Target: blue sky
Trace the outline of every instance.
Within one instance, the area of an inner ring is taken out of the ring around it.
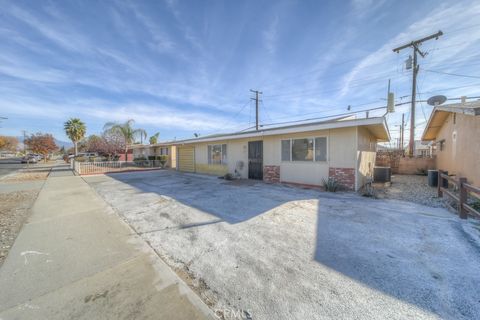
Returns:
[[[20,131],[53,133],[58,139],[65,140],[62,123],[70,117],[80,117],[87,125],[89,134],[99,133],[106,121],[123,121],[132,118],[150,134],[160,132],[161,140],[192,137],[194,132],[203,134],[232,131],[250,127],[255,119],[249,89],[258,89],[264,92],[260,111],[262,124],[345,113],[349,104],[354,111],[385,105],[388,78],[398,102],[410,100],[411,72],[404,69],[403,62],[409,55],[409,49],[395,55],[391,49],[408,41],[441,30],[446,34],[437,41],[430,41],[421,48],[430,53],[420,61],[421,69],[418,82],[419,98],[425,99],[438,93],[457,98],[462,95],[480,95],[480,53],[480,1],[385,1],[380,0],[324,1],[158,1],[0,1],[0,116],[9,117],[1,123],[0,134],[20,135]],[[432,108],[424,103],[417,108],[417,132],[419,137]],[[388,116],[392,136],[396,136],[402,112],[408,112],[409,107],[404,105]],[[473,76],[465,77],[438,74],[431,70]]]

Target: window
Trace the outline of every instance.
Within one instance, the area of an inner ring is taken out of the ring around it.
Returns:
[[[313,139],[309,138],[307,139],[293,139],[292,142],[292,161],[312,161],[313,159]]]
[[[168,147],[166,147],[162,148],[164,147],[160,148],[160,155],[168,155]]]
[[[227,145],[225,144],[220,144],[216,145],[209,145],[208,148],[208,164],[226,164],[227,162]]]
[[[291,161],[291,141],[289,140],[282,140],[281,143],[281,160],[284,161]]]
[[[299,139],[281,140],[281,161],[327,161],[327,137],[318,137],[316,138],[305,138]]]
[[[326,155],[327,151],[327,141],[326,137],[318,137],[320,138],[315,138],[315,161],[326,161],[327,159]]]

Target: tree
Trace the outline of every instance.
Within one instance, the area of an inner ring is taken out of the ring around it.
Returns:
[[[159,141],[158,140],[160,133],[158,132],[156,133],[149,138],[150,145],[151,144],[155,144]]]
[[[46,134],[38,133],[36,134],[32,134],[30,137],[26,138],[24,142],[28,149],[35,153],[42,154],[46,163],[48,154],[58,149],[57,145],[55,144],[55,140],[51,134]]]
[[[134,120],[129,118],[125,123],[119,124],[120,123],[110,122],[106,123],[104,127],[105,133],[110,134],[118,134],[122,136],[124,140],[125,145],[124,146],[125,159],[127,159],[128,153],[128,147],[135,142],[136,137],[146,138],[148,133],[143,129],[133,129]]]
[[[0,150],[10,151],[15,152],[17,148],[18,144],[18,139],[14,137],[10,136],[0,136]]]
[[[76,118],[70,118],[69,120],[64,123],[64,129],[66,134],[74,144],[75,152],[74,151],[75,157],[78,153],[78,147],[77,145],[79,141],[83,139],[86,133],[86,126],[80,119]]]

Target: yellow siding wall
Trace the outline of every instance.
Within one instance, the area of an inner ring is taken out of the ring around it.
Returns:
[[[437,144],[437,168],[441,170],[448,170],[450,174],[455,174],[467,178],[468,182],[480,187],[480,116],[473,116],[456,114],[455,124],[451,113],[437,135],[436,141],[446,140],[442,151]]]
[[[358,127],[357,135],[358,139],[357,156],[357,165],[356,188],[357,190],[363,186],[367,182],[367,178],[373,175],[373,170],[375,162],[376,154],[376,141],[371,133],[366,128],[362,127]]]

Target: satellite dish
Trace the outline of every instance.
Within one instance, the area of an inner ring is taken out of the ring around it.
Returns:
[[[428,105],[435,106],[443,104],[447,99],[447,97],[442,95],[439,95],[431,97],[427,100]]]

